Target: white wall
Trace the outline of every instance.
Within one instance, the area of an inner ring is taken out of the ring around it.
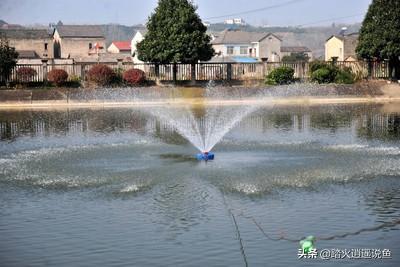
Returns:
[[[250,56],[249,51],[250,48],[254,49],[255,47],[256,49],[256,57],[260,56],[259,55],[258,43],[255,43],[251,44],[223,44],[213,45],[214,50],[218,53],[219,51],[221,52],[221,56]],[[241,54],[240,51],[240,47],[247,47],[246,52],[246,54]],[[233,47],[233,54],[228,54],[228,47],[232,47],[231,46]]]
[[[143,40],[144,38],[144,37],[138,30],[134,36],[131,42],[131,55],[135,54],[132,59],[133,61],[133,63],[143,63],[143,61],[139,60],[137,50],[137,44]]]

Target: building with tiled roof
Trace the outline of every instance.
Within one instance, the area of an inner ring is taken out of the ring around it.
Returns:
[[[281,58],[281,46],[282,40],[277,36],[271,33],[266,33],[250,32],[235,30],[225,30],[218,35],[212,42],[213,47],[219,57],[246,57],[255,58],[261,61],[279,62]]]
[[[332,58],[336,58],[339,61],[356,61],[357,59],[356,53],[355,51],[358,44],[358,40],[359,34],[357,33],[354,33],[346,35],[333,35],[326,40],[325,45],[325,60],[328,61],[332,60]]]
[[[101,53],[105,53],[105,43],[106,39],[101,27],[97,25],[57,25],[55,29],[53,34],[54,42],[55,58],[80,58],[89,57]]]
[[[107,52],[112,53],[116,53],[116,54],[120,53],[127,54],[131,55],[131,42],[129,41],[113,41],[109,47],[107,48]]]
[[[147,33],[147,29],[146,28],[143,28],[139,29],[135,32],[131,41],[131,53],[133,60],[134,63],[143,63],[140,59],[139,61],[137,50],[137,44],[142,41]]]
[[[0,29],[0,36],[5,36],[8,40],[10,46],[15,48],[20,55],[20,57],[28,58],[45,59],[50,59],[54,57],[53,48],[53,43],[51,35],[49,34],[47,30],[37,29],[21,29]]]

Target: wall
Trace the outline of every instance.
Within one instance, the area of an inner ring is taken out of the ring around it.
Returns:
[[[54,57],[52,41],[50,37],[45,39],[9,39],[10,46],[15,47],[16,50],[34,50],[40,58],[52,58]],[[45,49],[45,43],[48,43],[47,48],[47,52]]]
[[[280,53],[281,47],[281,40],[272,35],[269,35],[260,41],[259,46],[259,58],[268,58],[268,62],[279,62],[281,59],[281,51]]]
[[[213,47],[216,53],[221,52],[221,56],[247,56],[258,57],[259,54],[258,43],[254,43],[252,44],[219,44],[213,45]],[[246,51],[247,53],[245,54],[241,54],[240,51],[240,47],[243,47],[241,46],[247,47]],[[250,55],[249,53],[249,49],[253,49],[256,48],[256,55]],[[233,48],[233,54],[228,54],[228,47],[229,47],[232,46]]]
[[[60,38],[57,31],[56,31],[54,35],[54,46],[56,56],[63,58],[84,58],[89,57],[89,44],[90,42],[94,48],[95,43],[97,43],[101,46],[105,48],[105,38]]]
[[[331,57],[338,57],[338,61],[343,61],[344,59],[344,55],[343,50],[344,48],[343,41],[339,39],[336,37],[332,37],[332,38],[328,40],[325,44],[325,61],[329,61],[333,58]]]
[[[112,53],[120,53],[119,49],[112,43],[107,49],[107,52]]]
[[[144,38],[144,36],[139,32],[137,32],[133,38],[131,42],[131,55],[135,54],[133,58],[133,62],[136,63],[143,63],[143,61],[139,60],[137,51],[137,44],[143,40]]]

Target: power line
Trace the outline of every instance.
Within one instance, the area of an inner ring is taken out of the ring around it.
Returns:
[[[328,22],[337,20],[342,19],[357,17],[365,15],[364,13],[360,13],[360,14],[349,15],[349,16],[338,17],[327,19],[311,22],[299,25],[297,25],[297,27],[301,27],[311,25],[317,24],[323,22]]]
[[[282,3],[269,6],[251,10],[244,11],[242,12],[234,13],[223,15],[205,18],[205,20],[210,20],[235,16],[247,14],[259,12],[267,10],[281,7],[293,4],[304,1],[307,1],[305,0],[292,0],[290,1],[289,1]]]

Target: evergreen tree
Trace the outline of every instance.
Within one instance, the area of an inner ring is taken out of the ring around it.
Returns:
[[[381,60],[389,60],[389,64],[391,76],[400,79],[400,0],[373,0],[369,8],[366,16],[363,22],[360,32],[359,43],[356,50],[359,57],[370,60],[374,59]]]
[[[7,82],[11,73],[12,69],[16,66],[18,55],[18,53],[16,52],[14,47],[10,47],[8,41],[5,36],[1,36],[0,41],[0,81],[5,82]]]
[[[158,6],[149,18],[147,25],[148,32],[145,36],[144,40],[137,45],[139,59],[146,62],[161,63],[195,63],[200,60],[205,61],[209,60],[214,55],[214,51],[210,43],[211,39],[206,33],[207,28],[203,24],[196,12],[196,8],[192,3],[187,0],[159,0]]]

